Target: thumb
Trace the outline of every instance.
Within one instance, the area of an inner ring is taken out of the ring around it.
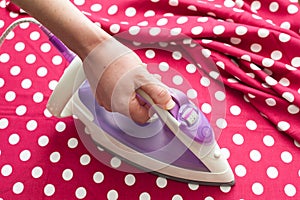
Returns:
[[[162,108],[168,110],[172,109],[175,105],[175,102],[173,101],[171,96],[166,88],[161,85],[153,84],[147,84],[140,87],[145,92],[151,97],[155,104],[156,104]]]

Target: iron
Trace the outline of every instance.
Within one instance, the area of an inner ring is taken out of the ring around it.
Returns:
[[[173,88],[169,89],[171,96],[177,105],[170,111],[165,110],[156,105],[146,93],[141,90],[137,90],[138,95],[152,107],[156,114],[145,124],[137,124],[130,119],[123,115],[115,112],[108,112],[102,107],[98,105],[88,83],[85,79],[80,60],[75,58],[65,72],[49,99],[47,108],[54,115],[58,117],[65,117],[73,115],[84,124],[94,144],[138,167],[145,171],[155,173],[168,178],[191,183],[210,185],[234,185],[235,182],[232,170],[215,139],[214,132],[205,116],[188,98],[183,92]],[[72,80],[77,80],[77,83],[71,84]]]

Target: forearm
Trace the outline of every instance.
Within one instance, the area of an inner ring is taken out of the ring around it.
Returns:
[[[92,22],[83,14],[68,0],[11,0],[16,4],[29,13],[29,14],[40,22],[58,37],[83,60],[93,48],[94,48],[100,43],[110,37],[110,35],[97,26]]]

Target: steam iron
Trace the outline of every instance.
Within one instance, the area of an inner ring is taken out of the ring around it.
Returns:
[[[176,89],[170,89],[170,93],[176,105],[172,110],[166,111],[155,105],[149,96],[141,90],[136,91],[141,98],[151,105],[156,114],[145,124],[137,124],[130,119],[118,113],[106,111],[104,108],[98,105],[85,78],[81,62],[79,58],[75,57],[68,68],[65,71],[48,102],[47,108],[54,116],[61,117],[74,116],[84,124],[94,144],[146,171],[155,173],[168,178],[191,183],[210,185],[234,185],[234,175],[227,160],[222,153],[214,137],[214,133],[208,121],[204,115],[188,98],[185,94]]]

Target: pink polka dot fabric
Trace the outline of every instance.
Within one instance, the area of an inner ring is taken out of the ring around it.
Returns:
[[[0,180],[0,199],[127,199],[137,199],[141,200],[160,199],[180,200],[195,199],[211,200],[226,199],[300,199],[300,160],[298,155],[300,150],[300,114],[299,110],[300,102],[300,68],[299,6],[297,0],[258,1],[228,0],[190,1],[192,0],[98,1],[73,0],[73,3],[94,22],[113,35],[128,31],[128,38],[135,41],[129,45],[135,47],[153,41],[160,41],[166,32],[171,36],[158,44],[162,47],[174,48],[174,38],[179,35],[185,35],[204,48],[198,54],[209,58],[214,62],[218,70],[205,72],[206,68],[189,63],[184,58],[186,52],[177,50],[167,52],[150,46],[136,51],[145,63],[158,63],[150,66],[149,70],[162,76],[162,80],[169,86],[182,89],[191,100],[198,102],[198,106],[209,118],[213,127],[221,133],[218,141],[235,174],[236,184],[232,187],[226,186],[214,187],[174,181],[148,173],[128,173],[117,169],[123,167],[132,167],[119,158],[103,152],[101,154],[108,164],[101,163],[85,148],[77,133],[77,129],[72,118],[58,119],[52,116],[45,108],[48,99],[68,63],[50,43],[42,32],[36,25],[26,23],[19,26],[10,33],[0,50]],[[5,1],[0,1],[0,33],[15,20],[26,15],[8,11]],[[221,79],[225,85],[223,90],[216,87],[214,79]],[[219,109],[224,113],[215,117],[214,113],[218,113]],[[192,45],[191,41],[184,40],[183,43]],[[192,87],[184,87],[187,81]],[[222,109],[216,105],[224,105]],[[14,11],[19,10],[13,6]]]

